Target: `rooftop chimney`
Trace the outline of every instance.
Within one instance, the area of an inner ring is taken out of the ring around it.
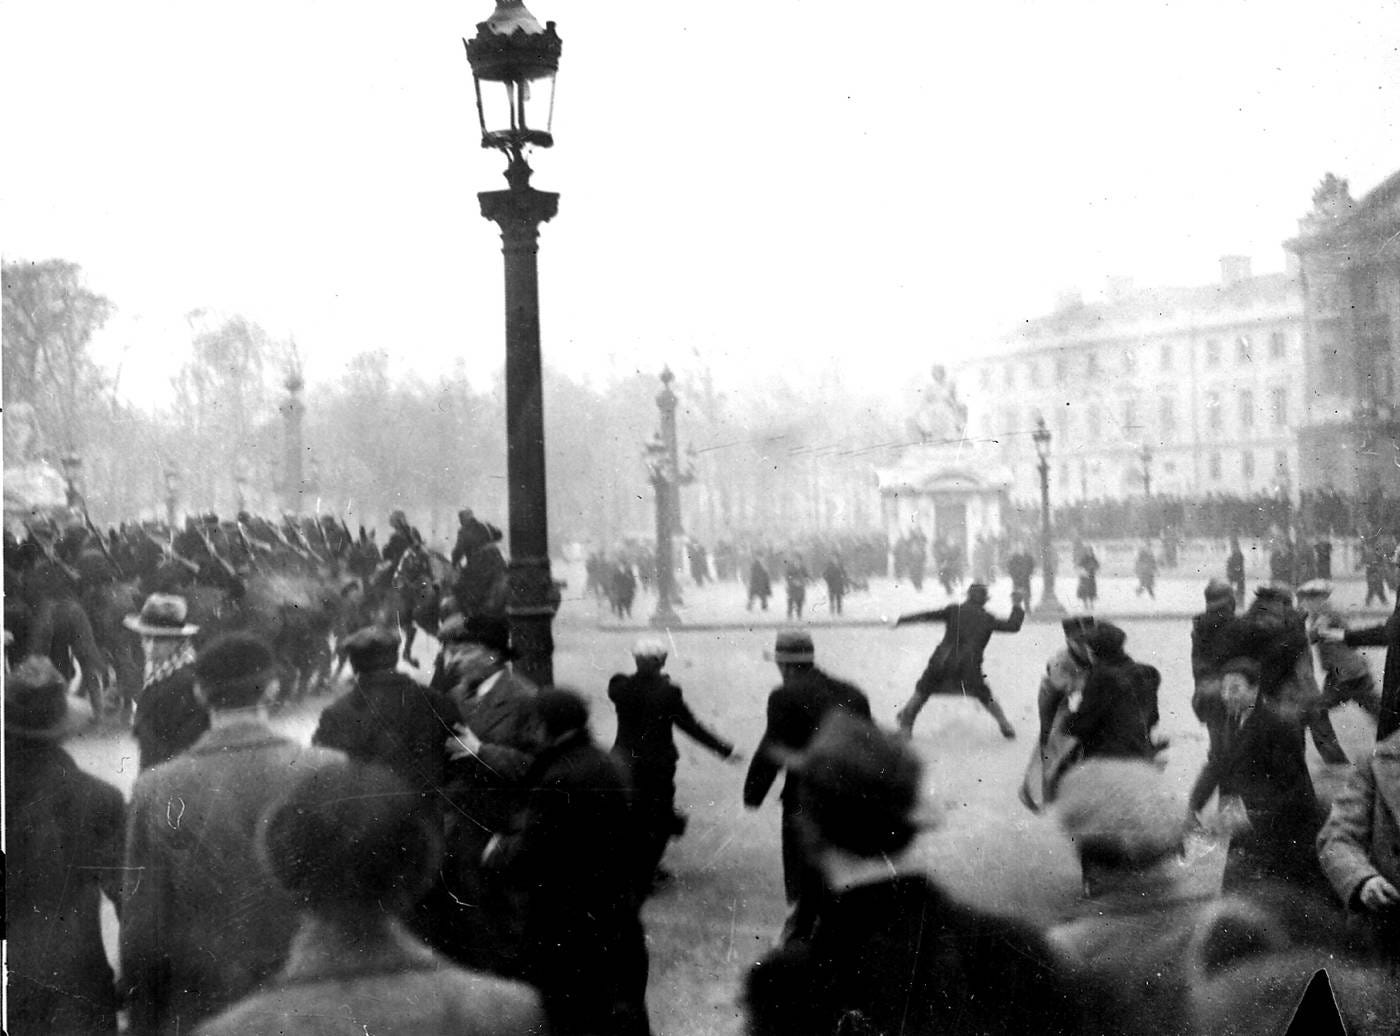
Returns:
[[[1222,283],[1225,288],[1231,288],[1251,278],[1251,261],[1248,256],[1236,255],[1227,255],[1220,258],[1220,263]]]

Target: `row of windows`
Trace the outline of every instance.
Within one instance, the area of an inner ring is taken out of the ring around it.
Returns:
[[[1164,439],[1174,438],[1178,431],[1176,400],[1171,396],[1158,397],[1154,409],[1135,399],[1124,400],[1118,413],[1109,412],[1095,403],[1084,406],[1058,406],[1048,418],[1049,427],[1061,441],[1068,441],[1076,427],[1082,429],[1085,441],[1098,442],[1106,434],[1130,439],[1141,438],[1145,432],[1154,431]],[[1238,392],[1235,402],[1239,430],[1249,431],[1267,422],[1272,428],[1286,428],[1289,422],[1288,391],[1287,387],[1273,387],[1267,393],[1267,416],[1263,421],[1257,411],[1255,391],[1246,389]],[[998,412],[986,411],[979,418],[979,436],[986,439],[1006,439],[1034,428],[1040,412],[1033,408],[1023,414],[1014,407],[1003,407]],[[1225,397],[1221,391],[1209,391],[1204,398],[1205,427],[1208,434],[1223,434],[1226,426]],[[1142,422],[1155,416],[1155,426],[1149,427]]]
[[[995,384],[1008,389],[1042,386],[1048,363],[1056,385],[1065,385],[1074,377],[1097,378],[1110,371],[1108,361],[1101,361],[1098,353],[1090,351],[1078,356],[1060,355],[1049,361],[1034,360],[1024,364],[1008,363],[995,367],[982,367],[979,372],[979,386],[985,390],[991,390]],[[1233,358],[1236,363],[1252,363],[1263,359],[1282,360],[1288,356],[1288,336],[1283,332],[1272,332],[1264,342],[1246,333],[1233,338]],[[1204,364],[1208,367],[1219,367],[1224,361],[1226,343],[1223,339],[1211,338],[1204,343]],[[1158,367],[1161,371],[1172,372],[1179,356],[1171,343],[1162,343],[1157,350]],[[1121,373],[1128,375],[1137,374],[1140,364],[1138,350],[1126,349],[1118,353]]]
[[[1240,456],[1240,474],[1244,479],[1251,480],[1256,476],[1256,459],[1253,451],[1246,450]],[[1223,458],[1219,452],[1213,452],[1207,457],[1208,477],[1213,481],[1220,481],[1223,477]],[[1273,456],[1274,467],[1273,472],[1274,477],[1281,477],[1288,472],[1288,459],[1287,452],[1283,450],[1276,450]]]

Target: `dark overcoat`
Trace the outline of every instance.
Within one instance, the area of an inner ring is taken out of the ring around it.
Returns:
[[[192,665],[187,665],[143,688],[137,696],[132,731],[138,745],[138,767],[143,771],[172,759],[195,744],[209,729],[209,711],[194,696],[194,671]]]
[[[525,892],[523,977],[541,990],[552,1023],[558,1031],[627,1035],[647,1032],[645,1001],[648,961],[633,877],[617,860],[630,857],[636,836],[627,779],[617,761],[582,730],[541,752],[527,778],[528,800],[517,833],[502,841],[501,864]]]
[[[444,785],[447,739],[457,718],[455,707],[444,694],[419,684],[406,675],[390,669],[359,674],[354,688],[323,711],[312,743],[345,752],[352,759],[378,763],[393,771],[415,789],[433,794]]]
[[[848,1033],[876,1036],[942,1036],[1079,1032],[1079,1009],[1074,991],[1043,936],[1022,923],[984,913],[952,901],[924,876],[905,876],[855,887],[832,897],[811,942],[791,942],[767,955],[748,975],[746,999],[752,1036],[838,1036]]]
[[[113,972],[103,949],[100,918],[101,895],[105,894],[114,904],[120,901],[124,803],[119,790],[79,769],[70,755],[52,742],[5,737],[5,892],[8,977],[7,1001],[11,1033],[115,1033],[117,1001]]]
[[[1079,740],[1084,758],[1121,758],[1150,760],[1155,755],[1150,732],[1159,720],[1158,695],[1161,680],[1159,671],[1151,666],[1136,662],[1124,654],[1109,659],[1096,659],[1089,671],[1080,707],[1068,717],[1065,727],[1067,733]]]
[[[613,752],[623,762],[637,787],[670,781],[674,776],[678,755],[673,736],[676,727],[723,759],[733,753],[733,746],[716,735],[697,719],[684,700],[681,688],[673,683],[665,673],[614,674],[609,683],[608,694],[616,709],[618,723]]]
[[[902,623],[943,622],[946,626],[944,636],[932,655],[917,688],[919,694],[954,694],[981,697],[989,693],[982,669],[986,646],[994,632],[1014,633],[1021,629],[1026,614],[1021,604],[1014,604],[1008,618],[1000,619],[990,614],[981,604],[970,600],[942,608],[903,617]]]

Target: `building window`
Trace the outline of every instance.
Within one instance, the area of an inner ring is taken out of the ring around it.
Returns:
[[[983,367],[979,373],[979,382],[982,389],[987,390],[991,388],[992,372],[990,367]]]
[[[1091,443],[1097,443],[1101,436],[1101,418],[1100,413],[1097,407],[1091,405],[1087,412],[1087,437]]]
[[[1286,450],[1276,450],[1274,456],[1275,475],[1281,479],[1287,478],[1289,473],[1288,456]]]
[[[1068,364],[1064,357],[1057,357],[1054,362],[1055,378],[1057,384],[1062,385],[1068,380]]]
[[[1133,375],[1136,371],[1136,354],[1134,350],[1130,349],[1126,349],[1122,355],[1124,373],[1128,375]]]
[[[1215,339],[1208,339],[1205,344],[1205,365],[1209,367],[1214,367],[1219,366],[1221,359],[1221,346],[1219,341]]]
[[[1041,364],[1037,361],[1030,363],[1029,372],[1031,386],[1040,387],[1042,378],[1042,371]]]
[[[1250,336],[1246,335],[1241,335],[1236,340],[1236,357],[1238,362],[1245,363],[1251,362],[1252,358],[1252,344]]]
[[[1135,400],[1129,399],[1124,401],[1123,408],[1123,425],[1125,433],[1131,433],[1137,426],[1137,412]]]
[[[1240,420],[1241,429],[1251,429],[1254,425],[1254,397],[1252,391],[1244,390],[1239,394]]]
[[[1171,397],[1160,397],[1158,406],[1159,420],[1161,434],[1165,437],[1169,437],[1175,433],[1175,421],[1174,402]]]
[[[1209,455],[1208,464],[1210,480],[1219,481],[1222,476],[1222,465],[1221,456],[1219,452],[1214,452]]]
[[[1014,365],[1008,363],[1003,369],[1003,379],[1004,383],[1007,388],[1014,388],[1014,384],[1015,380],[1014,376],[1015,372]]]
[[[1286,426],[1288,422],[1287,389],[1283,387],[1271,389],[1270,406],[1273,425],[1277,427]]]
[[[1270,354],[1272,359],[1281,359],[1285,357],[1287,352],[1287,338],[1285,334],[1281,332],[1274,332],[1270,337]]]
[[[1069,407],[1067,406],[1059,410],[1057,417],[1057,429],[1061,443],[1067,441],[1070,435],[1071,424]]]
[[[1097,355],[1090,351],[1085,358],[1085,366],[1086,376],[1092,378],[1097,377],[1099,370]]]
[[[1171,370],[1173,359],[1173,352],[1170,344],[1162,344],[1160,348],[1160,365],[1162,370]]]
[[[1252,480],[1255,473],[1255,459],[1253,451],[1245,450],[1242,456],[1242,471],[1243,477],[1247,480]]]
[[[1223,411],[1220,394],[1216,392],[1207,392],[1205,399],[1207,426],[1208,430],[1217,433],[1223,431]]]

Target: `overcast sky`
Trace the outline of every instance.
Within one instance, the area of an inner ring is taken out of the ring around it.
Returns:
[[[1385,0],[1138,2],[822,2],[585,4],[530,0],[537,17],[556,20],[563,44],[551,150],[534,153],[535,186],[561,192],[559,216],[541,231],[542,324],[546,364],[602,380],[636,370],[710,363],[719,382],[838,369],[854,386],[902,385],[1045,309],[1067,288],[1095,295],[1108,275],[1128,275],[1141,285],[1209,282],[1223,253],[1250,254],[1258,272],[1282,269],[1282,248],[1325,171],[1349,178],[1358,197],[1400,167],[1400,5]],[[336,378],[351,355],[375,347],[426,378],[462,357],[482,385],[502,364],[501,261],[497,229],[480,217],[475,192],[503,186],[500,155],[480,149],[463,37],[491,12],[489,2],[270,2],[0,0],[0,72],[6,146],[0,172],[0,245],[7,259],[71,258],[121,310],[96,345],[133,399],[158,400],[190,337],[182,315],[197,306],[247,314],[277,336],[295,336],[313,382]]]

